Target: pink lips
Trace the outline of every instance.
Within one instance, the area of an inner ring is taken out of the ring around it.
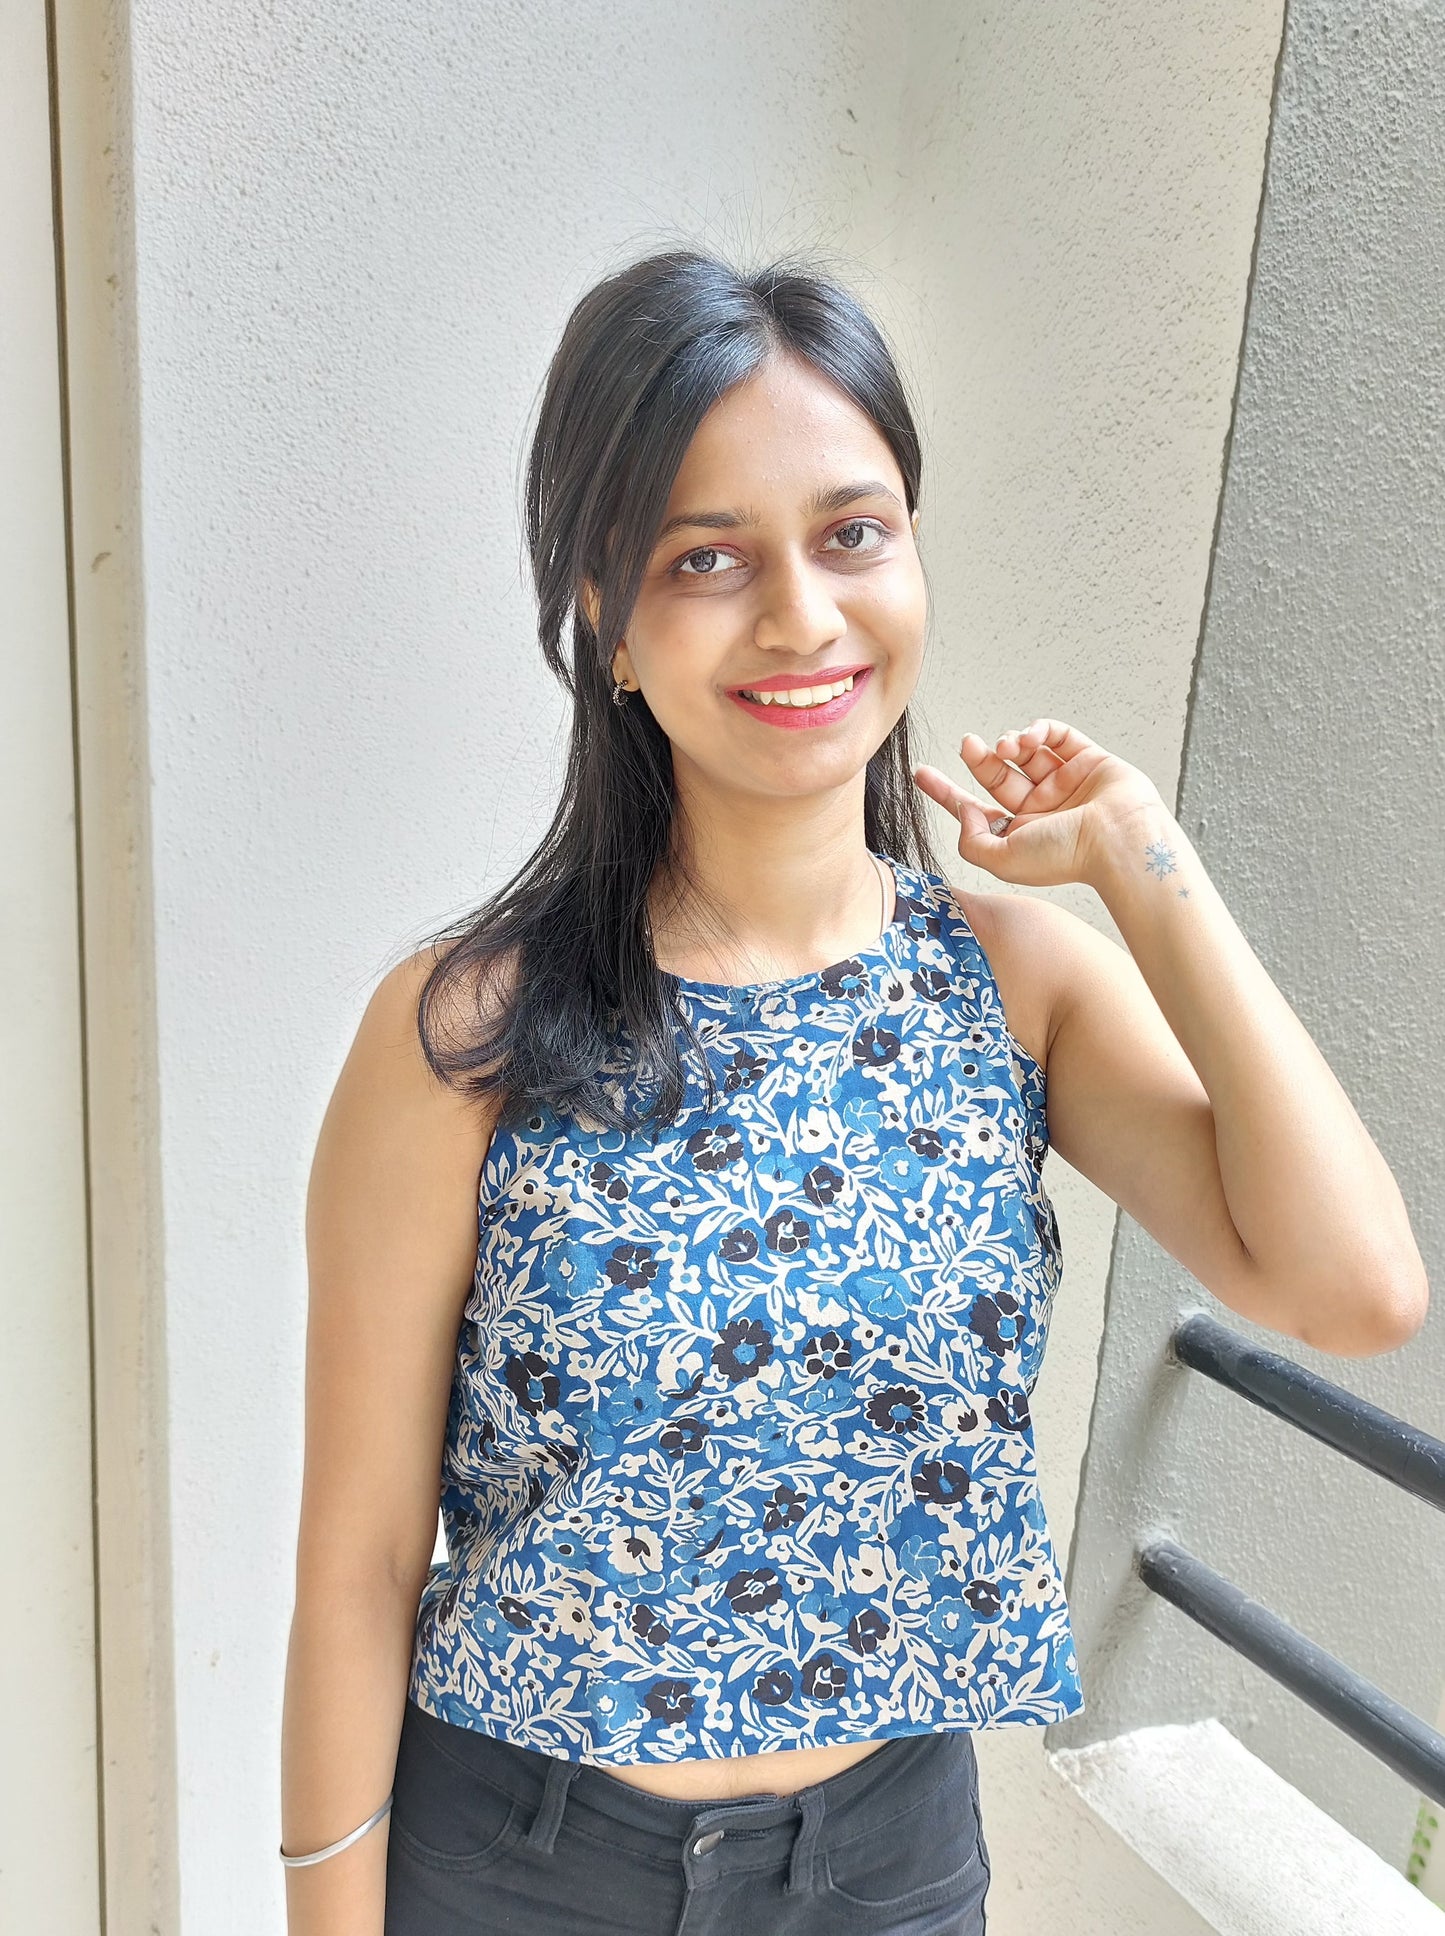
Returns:
[[[803,729],[828,725],[844,716],[856,701],[871,672],[871,668],[862,668],[853,672],[854,683],[850,690],[819,706],[800,708],[787,704],[758,704],[733,691],[728,696],[747,713],[767,723],[788,729]],[[766,682],[763,689],[775,689],[782,683],[803,683],[773,680]],[[816,683],[829,683],[821,678]]]

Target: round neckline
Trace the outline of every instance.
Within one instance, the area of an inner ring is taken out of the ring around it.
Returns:
[[[889,871],[894,883],[893,911],[890,919],[874,942],[835,962],[797,976],[742,984],[703,981],[662,970],[663,979],[676,987],[703,996],[731,998],[741,995],[760,996],[773,993],[786,993],[809,986],[853,963],[866,966],[871,962],[891,960],[896,938],[903,926],[904,885],[900,865],[886,854],[868,850]]]

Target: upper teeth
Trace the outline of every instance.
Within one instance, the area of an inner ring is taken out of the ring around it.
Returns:
[[[740,695],[757,703],[802,706],[821,704],[852,689],[855,675],[851,675],[837,684],[813,687],[756,692],[744,690]]]

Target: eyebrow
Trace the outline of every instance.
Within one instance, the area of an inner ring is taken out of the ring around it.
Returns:
[[[808,517],[839,509],[865,497],[883,497],[904,508],[894,491],[880,480],[866,479],[819,490],[804,508]],[[755,511],[719,510],[690,512],[669,518],[658,532],[653,545],[659,545],[676,530],[692,527],[711,529],[756,528],[760,520]]]

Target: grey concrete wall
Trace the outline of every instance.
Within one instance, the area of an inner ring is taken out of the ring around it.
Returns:
[[[1445,1519],[1163,1357],[1176,1314],[1192,1303],[1445,1437],[1445,1111],[1439,1076],[1445,1039],[1445,6],[1394,0],[1291,0],[1231,450],[1187,738],[1178,814],[1246,935],[1329,1061],[1401,1182],[1436,1294],[1426,1329],[1403,1350],[1364,1361],[1327,1357],[1239,1319],[1198,1286],[1128,1218],[1120,1217],[1071,1574],[1088,1710],[1049,1738],[1070,1747],[1137,1726],[1218,1715],[1250,1748],[1396,1866],[1404,1867],[1417,1799],[1406,1784],[1131,1578],[1131,1543],[1145,1528],[1164,1530],[1432,1722],[1445,1676]]]

